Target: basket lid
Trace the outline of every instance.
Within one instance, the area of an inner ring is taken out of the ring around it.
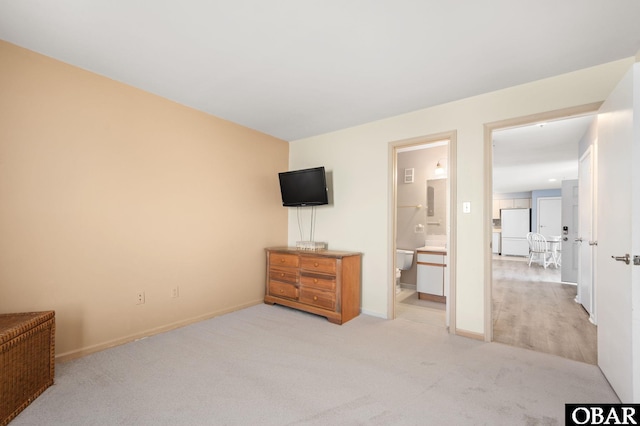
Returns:
[[[44,311],[42,312],[13,313],[7,314],[0,314],[0,344],[8,341],[18,336],[26,331],[35,327],[55,317],[55,311]]]

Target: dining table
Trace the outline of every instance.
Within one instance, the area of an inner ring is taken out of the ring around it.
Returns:
[[[550,236],[546,238],[547,244],[551,257],[551,259],[555,267],[559,267],[561,264],[561,246],[562,240],[561,236]]]

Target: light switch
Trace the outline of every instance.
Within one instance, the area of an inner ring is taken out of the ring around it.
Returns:
[[[471,211],[471,206],[470,202],[463,202],[463,213],[470,213]]]

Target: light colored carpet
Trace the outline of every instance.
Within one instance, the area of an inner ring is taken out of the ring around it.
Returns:
[[[559,425],[563,423],[565,403],[619,402],[597,367],[559,357],[494,343],[486,343],[447,334],[444,329],[404,320],[391,321],[362,315],[341,326],[331,324],[324,318],[278,306],[259,305],[57,365],[56,382],[13,421],[11,426],[34,425],[433,425]]]

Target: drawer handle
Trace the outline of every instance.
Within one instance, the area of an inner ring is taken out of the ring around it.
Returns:
[[[283,258],[281,258],[280,261],[281,263],[285,263],[286,260]]]
[[[285,273],[281,273],[281,275],[280,273],[281,277],[285,277]]]
[[[313,280],[314,284],[317,284],[318,283],[318,279],[313,278],[315,279]]]
[[[317,301],[318,297],[316,296],[314,296],[313,299],[315,301]]]
[[[282,289],[280,289],[280,293],[284,293],[284,290]]]
[[[314,262],[314,266],[317,267],[319,266],[319,263],[318,262]]]

